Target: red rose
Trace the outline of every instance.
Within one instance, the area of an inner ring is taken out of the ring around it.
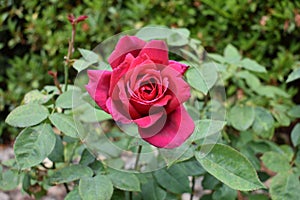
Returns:
[[[144,140],[157,147],[164,148],[174,148],[180,146],[192,133],[194,129],[194,123],[182,104],[190,98],[190,86],[183,80],[182,76],[188,68],[186,65],[168,59],[168,49],[164,41],[157,40],[153,40],[148,43],[134,36],[124,36],[119,41],[108,60],[113,71],[99,70],[89,70],[88,75],[90,80],[86,88],[90,95],[103,110],[111,114],[114,120],[127,124],[133,122],[138,126],[139,134]]]

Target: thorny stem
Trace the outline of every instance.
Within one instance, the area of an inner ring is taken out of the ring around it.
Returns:
[[[68,87],[68,69],[70,65],[70,60],[73,54],[74,44],[75,37],[76,33],[76,23],[74,24],[72,24],[72,31],[71,40],[69,40],[68,54],[67,55],[65,59],[64,71],[65,81],[65,86],[64,91],[67,91]]]
[[[53,77],[54,83],[58,90],[59,90],[59,94],[62,94],[62,90],[60,86],[60,84],[57,78],[57,72],[49,71],[48,70],[48,74]]]

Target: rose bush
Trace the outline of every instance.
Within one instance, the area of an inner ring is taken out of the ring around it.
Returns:
[[[155,146],[161,148],[174,148],[179,146],[193,133],[194,127],[194,123],[182,104],[190,98],[190,86],[183,80],[183,75],[189,66],[169,59],[167,46],[165,42],[161,40],[154,40],[146,42],[134,36],[124,36],[119,41],[114,50],[108,59],[112,71],[104,70],[88,70],[89,82],[86,86],[87,91],[99,106],[105,111],[111,114],[114,120],[126,124],[134,122],[138,127],[139,133],[142,139]]]

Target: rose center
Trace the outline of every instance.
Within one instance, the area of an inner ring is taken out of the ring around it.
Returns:
[[[157,93],[157,85],[152,83],[147,83],[149,84],[142,85],[139,89],[139,93],[141,98],[145,100],[150,101],[154,99],[156,97]]]

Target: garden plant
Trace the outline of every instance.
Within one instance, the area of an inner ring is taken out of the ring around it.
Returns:
[[[0,161],[0,190],[9,191],[18,188],[22,193],[36,199],[42,199],[53,186],[64,187],[64,199],[100,200],[113,199],[229,199],[287,199],[300,200],[300,120],[299,80],[300,76],[299,52],[300,18],[299,2],[285,1],[260,3],[245,1],[231,3],[218,1],[214,4],[209,1],[172,1],[168,2],[104,1],[95,2],[84,0],[82,4],[70,5],[54,1],[49,3],[34,1],[13,5],[7,2],[0,23],[6,25],[6,29],[0,29],[1,38],[5,38],[5,33],[10,32],[14,36],[6,43],[0,39],[1,50],[0,63],[5,65],[5,73],[0,80],[6,86],[0,89],[4,104],[1,108],[6,114],[1,126],[2,143],[13,140],[14,158]],[[9,50],[16,51],[13,58],[6,62]],[[17,45],[26,45],[30,52],[25,52]],[[181,18],[177,19],[177,12],[182,12]],[[150,14],[158,9],[155,17]],[[168,13],[165,17],[157,12]],[[85,44],[88,36],[90,46]],[[53,24],[54,17],[57,23]]]

